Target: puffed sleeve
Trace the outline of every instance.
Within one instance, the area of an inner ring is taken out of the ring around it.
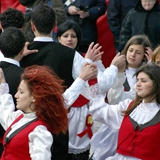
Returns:
[[[38,126],[34,129],[34,131],[29,134],[29,152],[32,160],[51,160],[51,147],[53,142],[53,138],[52,134],[48,131],[46,127],[42,125]]]
[[[125,111],[132,100],[128,99],[125,100],[125,101],[118,103],[120,104],[114,105],[109,105],[109,104],[105,102],[104,95],[100,94],[90,100],[90,107],[89,109],[93,117],[93,120],[97,121],[103,124],[105,124],[109,126],[114,129],[119,129],[121,125],[124,115],[122,111]]]
[[[12,95],[9,94],[8,91],[9,93],[9,88],[7,83],[3,83],[1,84],[0,85],[0,122],[4,129],[6,130],[15,119],[16,118],[21,114],[21,111],[14,112],[15,108],[15,106],[13,100]]]
[[[118,68],[116,66],[112,65],[108,67],[103,71],[98,70],[98,76],[97,74],[98,84],[100,89],[102,93],[106,93],[114,84],[116,80],[116,76],[118,71]]]

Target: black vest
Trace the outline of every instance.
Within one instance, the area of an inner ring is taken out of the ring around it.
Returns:
[[[52,68],[54,71],[59,77],[60,78],[64,80],[64,85],[68,87],[72,84],[74,80],[72,76],[72,71],[73,61],[75,53],[75,50],[72,49],[55,42],[42,42],[34,41],[29,45],[29,49],[38,49],[38,53],[36,53],[29,55],[25,57],[21,60],[20,65],[23,67],[25,67],[33,65],[46,65]]]

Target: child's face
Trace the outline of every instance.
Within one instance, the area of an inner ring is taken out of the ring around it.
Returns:
[[[138,68],[140,64],[141,64],[144,57],[144,49],[142,45],[132,45],[128,48],[126,56],[126,59],[128,63],[128,67],[134,68]]]
[[[146,10],[148,11],[152,9],[156,2],[156,0],[141,0],[142,7]]]

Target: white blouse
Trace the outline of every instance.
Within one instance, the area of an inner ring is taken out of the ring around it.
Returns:
[[[14,132],[16,130],[28,122],[31,121],[36,118],[36,117],[35,113],[32,113],[26,114],[19,110],[15,111],[14,112],[15,108],[12,97],[9,93],[8,95],[9,88],[8,90],[8,84],[4,83],[0,85],[0,122],[4,129],[6,130],[11,124],[14,120],[22,114],[24,115],[18,122],[13,125],[11,130],[8,134],[7,136],[8,136]],[[41,125],[38,125],[29,135],[29,150],[30,156],[32,160],[51,160],[51,152],[50,150],[53,142],[53,138],[51,133],[49,132],[45,126]]]
[[[118,72],[116,79],[116,82],[113,87],[109,89],[107,96],[109,104],[117,104],[121,101],[123,101],[128,98],[133,100],[134,98],[135,100],[136,94],[136,85],[135,85],[132,87],[131,87],[130,91],[124,91],[124,87],[123,85],[125,81],[126,78],[125,73],[125,72]]]

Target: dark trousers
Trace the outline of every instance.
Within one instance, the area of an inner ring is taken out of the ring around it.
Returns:
[[[78,154],[68,154],[67,159],[68,160],[88,160],[89,158],[89,150],[86,150],[88,151]]]

